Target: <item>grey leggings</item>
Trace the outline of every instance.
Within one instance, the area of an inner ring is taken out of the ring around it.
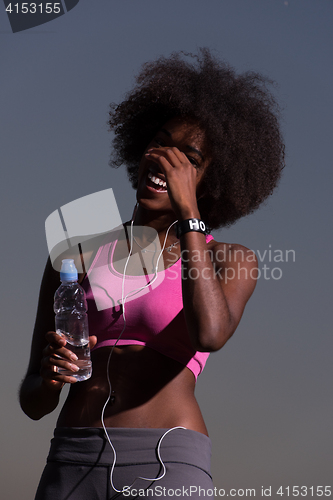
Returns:
[[[213,485],[210,470],[211,442],[207,436],[191,430],[176,428],[170,432],[163,438],[160,449],[161,458],[166,468],[166,473],[162,479],[155,481],[146,481],[137,477],[156,478],[163,474],[163,469],[157,457],[157,444],[167,429],[143,429],[109,428],[108,432],[117,455],[116,463],[112,477],[114,487],[119,490],[128,487],[126,491],[116,492],[111,485],[110,476],[114,454],[101,428],[56,428],[47,461],[36,495],[35,500],[99,500],[145,498],[151,499],[176,497],[197,499],[207,496],[212,496]]]

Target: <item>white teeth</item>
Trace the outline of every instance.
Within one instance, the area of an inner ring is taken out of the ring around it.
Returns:
[[[163,187],[166,188],[167,185],[166,182],[159,178],[154,176],[150,171],[148,174],[148,178],[154,183]]]

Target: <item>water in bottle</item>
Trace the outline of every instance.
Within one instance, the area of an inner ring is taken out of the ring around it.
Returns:
[[[78,361],[70,362],[75,364],[79,367],[79,371],[75,372],[59,367],[57,371],[63,375],[71,376],[80,381],[86,380],[91,377],[92,367],[90,356],[87,310],[87,304],[84,289],[78,284],[78,274],[73,259],[63,259],[60,273],[61,285],[56,292],[54,298],[55,324],[56,332],[64,335],[67,341],[66,348],[71,350],[78,357]]]

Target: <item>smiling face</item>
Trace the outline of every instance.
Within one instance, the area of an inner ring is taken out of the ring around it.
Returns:
[[[137,200],[142,207],[152,210],[171,211],[171,206],[168,194],[165,176],[161,167],[144,154],[151,148],[162,148],[175,147],[185,154],[188,160],[196,170],[197,183],[196,181],[197,197],[200,193],[200,183],[205,170],[210,162],[210,158],[206,151],[205,138],[205,134],[195,121],[188,119],[175,118],[170,120],[158,131],[153,139],[147,146],[140,163],[138,177]]]

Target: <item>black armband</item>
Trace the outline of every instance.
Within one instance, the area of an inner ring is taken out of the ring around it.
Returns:
[[[194,231],[206,234],[206,228],[205,224],[202,220],[195,218],[190,218],[192,219],[188,219],[178,222],[176,226],[176,232],[177,238],[180,238],[185,233]]]

